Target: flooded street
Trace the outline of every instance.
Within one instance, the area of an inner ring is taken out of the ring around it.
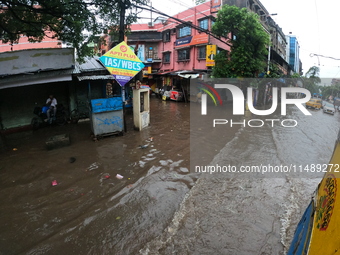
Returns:
[[[89,122],[85,122],[9,135],[7,139],[8,152],[0,154],[1,205],[0,230],[0,254],[197,254],[226,254],[230,255],[265,254],[285,254],[296,226],[321,178],[321,174],[274,175],[262,176],[247,173],[243,175],[198,173],[192,171],[192,164],[231,165],[235,166],[268,164],[279,165],[328,163],[339,128],[340,116],[338,112],[333,116],[309,109],[313,114],[309,119],[301,115],[298,109],[289,108],[287,118],[296,119],[300,125],[290,129],[280,127],[272,128],[267,125],[260,129],[239,126],[210,128],[211,122],[207,121],[204,127],[191,125],[190,112],[199,108],[198,104],[179,103],[151,98],[151,126],[141,132],[134,131],[131,122],[132,114],[127,115],[128,131],[124,136],[108,137],[97,142],[92,141]],[[71,146],[48,151],[45,147],[45,142],[51,135],[70,133]],[[232,115],[228,104],[223,110],[226,118]],[[53,180],[59,183],[55,186],[50,185]],[[114,178],[118,174],[122,175],[123,179]],[[201,154],[192,155],[198,151],[205,151]],[[193,162],[199,156],[200,162]],[[245,119],[253,117],[246,114]]]

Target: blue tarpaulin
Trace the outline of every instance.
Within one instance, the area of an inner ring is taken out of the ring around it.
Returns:
[[[302,255],[307,254],[307,253],[309,246],[312,229],[314,218],[313,218],[315,210],[313,201],[311,201],[311,202],[306,210],[299,223],[295,231],[293,239],[289,249],[287,255]]]
[[[123,105],[122,98],[120,97],[110,97],[112,98],[93,99],[91,101],[91,105],[92,111],[93,113],[97,113],[104,112],[121,110],[123,109]]]

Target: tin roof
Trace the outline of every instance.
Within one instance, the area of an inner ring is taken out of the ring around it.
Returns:
[[[45,71],[61,70],[66,69],[73,69],[75,64],[74,53],[74,48],[44,48],[42,49],[32,49],[22,50],[7,52],[0,53],[0,77],[13,76],[11,75],[28,74],[37,73]]]
[[[55,82],[59,82],[72,81],[72,69],[66,69],[64,70],[56,70],[50,71],[38,72],[27,74],[21,74],[8,76],[1,79],[0,80],[0,90],[3,89],[7,88],[24,86],[31,85],[51,83]]]
[[[106,69],[100,62],[98,57],[86,57],[84,63],[80,63],[76,62],[74,71],[72,72],[75,74],[79,74],[89,72],[102,71],[106,71]]]

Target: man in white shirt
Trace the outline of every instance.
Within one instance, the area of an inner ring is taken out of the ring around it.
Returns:
[[[48,124],[49,123],[53,122],[52,121],[51,116],[51,111],[53,111],[53,116],[55,119],[57,108],[57,102],[56,97],[55,99],[53,95],[50,95],[46,102],[46,105],[50,108],[47,111]]]

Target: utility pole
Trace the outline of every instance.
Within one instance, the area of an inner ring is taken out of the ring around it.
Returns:
[[[125,12],[128,7],[129,9],[130,3],[131,5],[130,0],[119,0],[120,14],[119,31],[119,35],[118,44],[124,41],[125,33]],[[125,99],[125,84],[121,89],[123,105],[123,114],[124,130],[125,134],[127,132],[126,121]]]
[[[124,41],[125,31],[125,12],[129,5],[131,4],[129,0],[121,0],[119,1],[120,9],[120,15],[119,32],[119,39],[118,43],[122,43],[120,42]]]
[[[269,33],[269,40],[268,53],[267,68],[267,75],[269,75],[270,70],[270,66],[271,50],[271,36],[272,38],[270,31]]]
[[[274,14],[270,14],[266,15],[266,23],[268,27],[269,40],[268,51],[267,68],[267,75],[269,75],[270,67],[271,51],[271,44],[272,38],[271,29],[271,25],[268,20],[269,18],[269,17],[277,15],[277,13],[272,13]]]

